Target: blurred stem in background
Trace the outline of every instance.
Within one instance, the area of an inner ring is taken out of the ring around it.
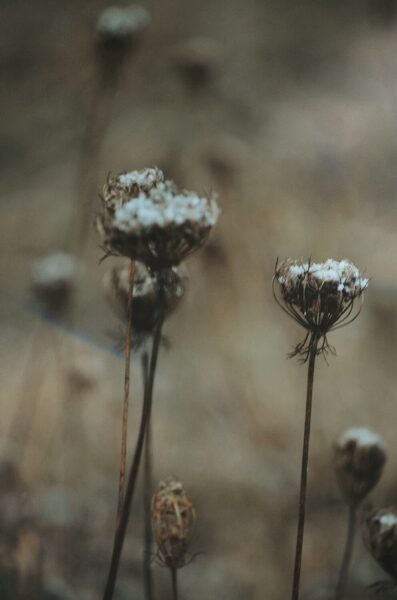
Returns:
[[[175,568],[171,568],[172,586],[173,596],[173,600],[178,600],[178,594],[177,575],[177,569]]]
[[[344,598],[348,576],[349,569],[353,550],[357,516],[357,505],[352,505],[349,507],[348,518],[348,524],[347,533],[343,557],[340,569],[335,596],[335,600],[341,600]]]
[[[146,431],[144,454],[144,477],[143,494],[144,516],[144,541],[143,564],[143,573],[144,595],[147,600],[153,600],[153,583],[151,559],[153,539],[151,523],[151,501],[153,484],[152,479],[152,459],[151,436],[151,425],[149,421]],[[147,394],[148,378],[149,357],[146,351],[142,357],[142,373],[144,385],[144,393]]]
[[[301,569],[303,541],[304,535],[305,514],[306,502],[307,480],[309,452],[311,420],[313,390],[315,361],[317,353],[318,341],[318,334],[312,332],[309,347],[307,385],[305,420],[301,470],[301,483],[300,488],[299,511],[298,526],[296,546],[295,562],[293,579],[292,600],[299,600],[299,592]]]

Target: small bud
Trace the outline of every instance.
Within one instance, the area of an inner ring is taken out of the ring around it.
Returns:
[[[63,309],[70,298],[74,285],[74,280],[76,273],[76,263],[74,257],[65,253],[59,252],[47,256],[35,262],[32,268],[32,289],[37,296],[44,304],[46,309],[51,312]]]
[[[360,503],[375,486],[379,481],[386,458],[385,448],[382,439],[378,435],[366,428],[351,428],[342,435],[335,444],[334,465],[340,487],[349,505],[356,505]]]
[[[181,483],[170,477],[166,482],[160,483],[159,490],[153,497],[152,504],[152,527],[155,540],[158,546],[158,551],[160,558],[165,565],[172,569],[180,568],[186,564],[186,557],[187,547],[192,535],[196,516],[192,503],[188,498]]]
[[[393,579],[397,580],[397,509],[394,507],[386,509],[376,509],[368,511],[363,520],[363,536],[365,544],[372,555],[379,564]]]

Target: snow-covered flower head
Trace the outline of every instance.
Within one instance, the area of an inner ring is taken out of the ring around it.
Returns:
[[[77,266],[74,257],[69,254],[62,252],[55,252],[44,257],[38,260],[33,264],[31,274],[32,280],[31,282],[33,291],[46,306],[48,310],[62,309],[67,302],[73,289],[77,272]]]
[[[152,526],[154,537],[158,547],[158,557],[163,564],[169,568],[176,569],[184,566],[187,561],[187,547],[192,535],[196,516],[193,504],[187,496],[182,483],[170,477],[167,481],[160,483],[159,490],[153,497],[152,502]]]
[[[362,427],[354,427],[344,432],[337,440],[334,447],[334,465],[340,487],[349,505],[356,505],[361,502],[379,481],[386,459],[385,447],[381,437],[369,429]]]
[[[110,253],[126,256],[143,262],[152,270],[161,270],[177,265],[188,255],[205,244],[219,216],[219,209],[214,197],[200,197],[195,192],[180,191],[172,181],[165,181],[163,173],[158,169],[145,169],[124,174],[108,179],[103,191],[103,210],[98,219],[98,228],[103,238],[105,246]]]
[[[318,353],[331,349],[325,336],[328,332],[348,323],[358,316],[359,311],[352,317],[355,300],[361,297],[368,286],[368,279],[361,276],[357,267],[347,259],[337,260],[330,259],[320,263],[310,261],[306,262],[289,259],[276,265],[273,286],[276,299],[283,309],[295,320],[307,330],[307,335],[304,341],[296,347],[295,354],[302,354],[306,357],[308,350],[307,341],[313,339],[313,334],[322,342],[318,347]],[[276,295],[274,286],[276,282],[279,287],[281,301]]]
[[[113,46],[124,46],[129,45],[135,41],[137,36],[141,34],[146,29],[150,22],[150,16],[146,9],[141,6],[136,5],[124,6],[126,7],[116,6],[110,6],[104,9],[100,14],[97,21],[96,29],[99,42],[106,45]]]
[[[182,266],[170,268],[161,274],[161,282],[157,273],[150,273],[142,263],[137,262],[132,301],[132,329],[135,344],[139,345],[146,337],[151,335],[159,318],[168,317],[177,307],[184,296],[188,283],[188,278],[186,270]],[[112,267],[105,274],[103,280],[103,287],[106,298],[115,315],[124,322],[128,320],[128,307],[130,264]]]
[[[382,509],[375,509],[368,511],[363,520],[363,536],[365,544],[372,555],[383,569],[395,580],[397,580],[397,511],[396,507]]]

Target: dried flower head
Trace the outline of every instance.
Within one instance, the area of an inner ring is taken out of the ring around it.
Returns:
[[[37,296],[44,304],[47,310],[51,311],[63,309],[69,300],[74,286],[74,281],[77,269],[75,260],[71,255],[60,252],[49,255],[36,261],[33,265],[31,273],[32,279],[31,284],[33,290]]]
[[[102,211],[96,223],[109,253],[126,256],[143,262],[152,270],[157,271],[177,265],[188,255],[205,244],[218,218],[219,209],[214,197],[208,198],[201,197],[192,192],[179,191],[173,182],[164,180],[164,174],[158,169],[146,169],[142,171],[136,171],[109,178],[103,189]]]
[[[363,535],[364,541],[369,551],[379,564],[393,579],[397,580],[397,509],[394,507],[384,509],[375,509],[368,511],[363,520]]]
[[[142,263],[137,262],[133,292],[132,311],[132,328],[135,342],[138,343],[151,334],[161,315],[168,317],[176,308],[184,296],[188,283],[187,271],[182,267],[174,267],[161,272],[161,279],[157,273],[150,273]],[[130,264],[114,267],[106,272],[103,279],[103,286],[106,298],[115,314],[125,322],[128,318],[128,301],[130,270]]]
[[[289,259],[276,266],[273,282],[274,295],[281,308],[286,312],[308,332],[305,339],[297,345],[292,355],[300,354],[307,358],[313,342],[318,343],[317,353],[326,352],[332,350],[327,341],[327,333],[347,324],[354,320],[360,312],[360,306],[353,317],[354,301],[358,298],[362,298],[363,292],[368,286],[368,279],[362,277],[356,266],[348,260],[344,259],[339,261],[329,259],[322,263],[309,262],[305,263]],[[277,298],[274,285],[277,281],[282,299]]]
[[[375,486],[379,482],[386,459],[385,447],[382,438],[372,431],[366,428],[351,428],[341,435],[335,444],[334,465],[339,484],[344,495],[347,501],[350,505],[356,505],[360,503]]]
[[[110,6],[104,9],[100,14],[97,21],[96,29],[98,40],[101,46],[119,50],[125,50],[138,41],[138,38],[150,23],[150,16],[146,9],[141,6],[134,5],[124,7],[114,6]]]
[[[217,43],[210,39],[202,38],[192,38],[177,46],[170,57],[174,67],[187,87],[192,92],[196,92],[200,89],[208,86],[214,77],[219,61],[220,49]]]
[[[188,544],[192,536],[196,516],[192,502],[189,500],[181,483],[173,478],[169,478],[166,482],[160,482],[159,491],[153,496],[152,505],[152,527],[155,540],[158,546],[158,557],[164,565],[172,569],[176,569],[185,565],[187,561],[186,556]]]

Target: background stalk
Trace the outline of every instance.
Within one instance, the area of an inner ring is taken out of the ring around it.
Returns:
[[[348,574],[353,550],[357,516],[357,505],[351,505],[349,508],[347,533],[344,551],[339,574],[335,595],[335,600],[342,600],[345,594],[348,577]]]
[[[153,333],[153,339],[148,378],[144,400],[141,420],[139,432],[125,495],[125,499],[118,527],[116,531],[108,577],[103,597],[103,600],[111,600],[113,597],[117,576],[120,560],[131,509],[132,502],[136,485],[143,448],[146,429],[150,420],[153,392],[155,374],[161,337],[161,332],[164,319],[164,314],[162,314],[157,323]]]
[[[293,580],[292,595],[292,600],[299,600],[299,590],[301,570],[302,554],[304,531],[307,482],[311,420],[313,389],[315,361],[317,352],[318,339],[317,335],[312,333],[309,348],[307,388],[304,431],[302,457],[301,474],[298,526]]]
[[[177,569],[173,568],[171,568],[172,587],[173,597],[172,595],[173,600],[178,600],[178,594],[177,575]]]
[[[117,516],[117,523],[119,523],[123,507],[125,486],[126,462],[128,423],[129,396],[130,386],[130,372],[132,333],[132,309],[133,291],[136,269],[135,261],[131,260],[128,299],[128,318],[126,330],[125,345],[125,366],[124,389],[124,397],[122,423],[121,446],[119,485]]]
[[[151,562],[152,542],[153,538],[152,534],[151,519],[152,476],[152,461],[151,438],[151,424],[149,420],[146,430],[144,452],[144,472],[143,495],[144,525],[144,541],[143,564],[143,578],[144,596],[146,600],[153,600],[153,582]],[[148,365],[149,359],[147,353],[144,353],[142,357],[142,372],[145,394],[148,383]]]

